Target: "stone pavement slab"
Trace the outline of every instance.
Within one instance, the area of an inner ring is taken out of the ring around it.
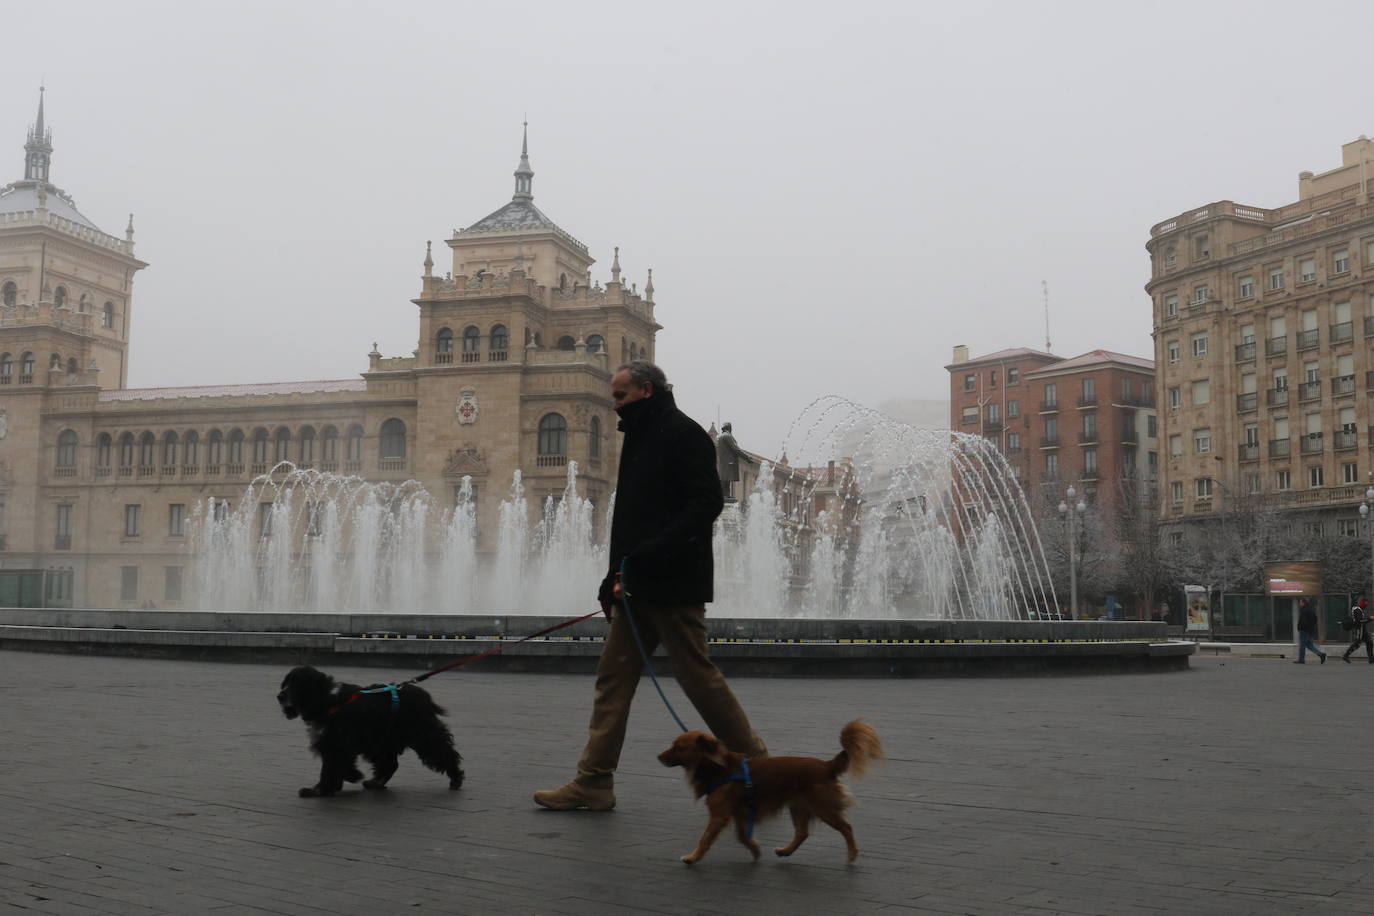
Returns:
[[[678,863],[704,825],[704,809],[654,757],[674,731],[649,684],[640,690],[611,814],[548,812],[532,806],[530,792],[568,779],[581,744],[592,690],[590,676],[453,672],[426,682],[449,713],[467,769],[467,786],[456,794],[408,754],[386,794],[351,789],[334,800],[295,797],[316,773],[301,724],[282,719],[273,700],[284,667],[0,652],[0,912],[158,914],[475,913],[1333,914],[1374,912],[1370,779],[1374,755],[1361,697],[1374,693],[1374,666],[1199,657],[1183,673],[1052,678],[917,680],[737,679],[733,685],[774,752],[832,756],[842,724],[863,715],[881,732],[890,761],[853,787],[860,802],[851,815],[863,854],[847,866],[840,837],[821,825],[795,857],[752,862],[732,838],[723,837],[698,867]],[[361,684],[415,673],[371,668],[330,671]],[[785,841],[791,830],[785,818],[759,827],[765,848]],[[695,719],[673,684],[667,686],[687,720]]]

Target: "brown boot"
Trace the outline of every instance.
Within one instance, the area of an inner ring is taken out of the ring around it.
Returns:
[[[614,809],[616,802],[612,788],[599,788],[585,785],[574,780],[557,789],[536,791],[533,796],[535,803],[543,807],[554,810],[568,810],[585,809],[593,811],[608,811]]]

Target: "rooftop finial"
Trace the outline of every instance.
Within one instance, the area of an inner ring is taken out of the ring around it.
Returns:
[[[651,267],[648,271],[648,276],[645,291],[645,299],[649,302],[653,302],[654,289],[652,271]]]
[[[611,269],[612,281],[618,283],[619,283],[621,270],[619,259],[619,248],[615,246],[613,262]]]
[[[432,241],[427,241],[426,246],[426,255],[423,263],[424,269],[424,276],[428,277],[432,276],[433,263],[431,249]]]
[[[519,166],[514,173],[515,179],[515,198],[532,198],[532,180],[534,173],[530,166],[528,155],[528,145],[527,141],[528,127],[528,122],[525,120],[522,135],[522,151]]]
[[[25,181],[47,182],[49,178],[49,169],[52,150],[51,137],[51,130],[45,127],[44,104],[44,87],[40,85],[40,97],[35,125],[30,128],[25,146]]]
[[[126,232],[126,240],[132,242],[134,235],[133,214],[130,212]]]

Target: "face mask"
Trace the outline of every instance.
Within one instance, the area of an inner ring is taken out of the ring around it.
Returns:
[[[615,409],[622,420],[633,422],[645,413],[650,405],[650,398],[641,398],[641,399],[623,404]]]

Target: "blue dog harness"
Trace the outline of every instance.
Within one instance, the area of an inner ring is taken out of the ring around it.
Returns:
[[[741,773],[729,775],[723,780],[710,787],[706,794],[710,794],[731,782],[739,782],[743,784],[746,792],[747,812],[747,823],[746,836],[751,839],[757,818],[757,805],[748,758],[741,758]]]
[[[399,690],[402,685],[386,684],[381,684],[365,689],[358,690],[342,703],[329,709],[328,713],[332,715],[355,701],[365,694],[374,694],[386,692],[391,692],[391,704],[390,711],[393,718],[398,711],[400,703]]]

